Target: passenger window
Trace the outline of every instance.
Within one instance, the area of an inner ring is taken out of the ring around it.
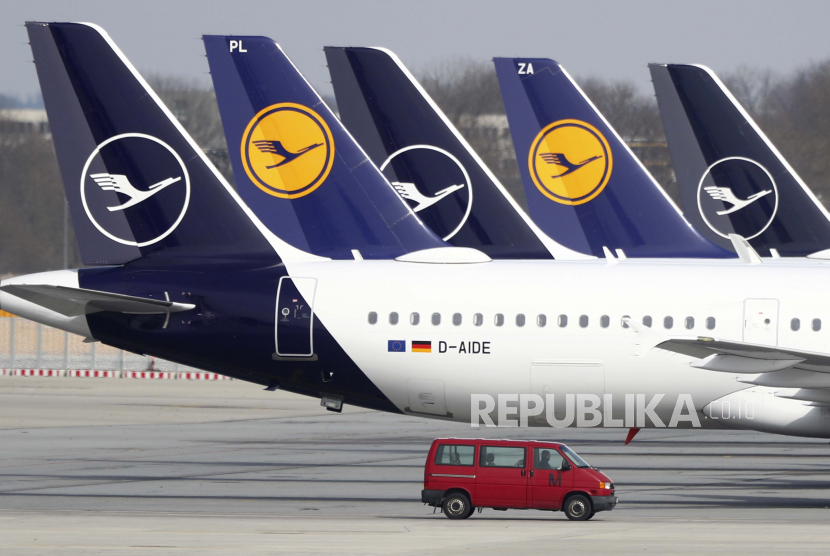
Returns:
[[[644,316],[642,320],[643,325],[650,328],[652,327],[652,317],[650,316]]]
[[[516,326],[521,327],[525,326],[525,315],[523,314],[517,314],[516,319]]]
[[[534,469],[539,470],[562,470],[564,461],[563,457],[556,449],[550,448],[534,448]]]
[[[579,318],[579,326],[583,328],[587,327],[589,323],[589,317],[586,315],[581,315]]]
[[[694,318],[692,317],[686,317],[685,320],[685,328],[690,330],[694,328],[694,323],[695,325]]]
[[[453,325],[457,326],[462,324],[462,317],[460,313],[454,313],[452,319]]]
[[[716,321],[714,317],[707,317],[706,322],[706,327],[709,331],[714,329],[716,325]]]
[[[473,319],[473,324],[476,326],[481,326],[483,323],[483,315],[479,313],[475,313]]]
[[[557,321],[559,327],[566,327],[568,323],[568,319],[567,315],[562,314],[564,315],[559,315],[558,319],[558,323]]]
[[[368,322],[373,325],[377,323],[377,313],[375,312],[370,312],[368,315]]]
[[[441,316],[440,313],[433,313],[431,319],[432,324],[435,325],[440,325],[441,320]]]
[[[391,312],[389,315],[389,323],[393,325],[394,325],[398,324],[399,316],[397,312]]]
[[[504,323],[504,318],[503,314],[496,314],[494,319],[495,325],[499,327],[503,325]]]
[[[628,315],[623,315],[625,316],[621,317],[621,324],[622,328],[627,329],[629,328],[629,326],[626,322],[626,319],[630,319],[630,316]]]
[[[796,331],[800,330],[800,319],[794,317],[791,321],[791,330]]]
[[[479,466],[484,467],[498,467],[521,468],[525,468],[525,448],[502,446],[482,446],[480,450],[479,462]]]
[[[542,314],[541,314],[539,315],[538,315],[536,320],[538,328],[539,327],[545,327],[546,325],[546,316]]]
[[[474,466],[475,456],[475,446],[469,445],[439,445],[434,462],[437,465],[470,466]]]
[[[412,312],[410,316],[410,324],[413,325],[418,325],[419,323],[419,313],[415,312]]]
[[[813,319],[812,324],[812,330],[816,331],[820,331],[821,329],[821,320],[819,319]]]
[[[600,319],[600,327],[605,328],[609,327],[610,323],[610,317],[607,315],[603,315]]]
[[[667,329],[671,329],[673,326],[673,317],[667,315],[664,319],[664,328]]]

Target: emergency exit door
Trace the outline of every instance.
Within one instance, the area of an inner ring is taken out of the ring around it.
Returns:
[[[743,339],[746,343],[777,346],[778,324],[778,317],[779,301],[774,299],[746,299],[744,303],[744,316]]]
[[[277,356],[286,357],[310,357],[314,354],[313,347],[313,309],[314,295],[316,288],[316,279],[310,278],[300,278],[282,277],[279,283],[277,296],[276,313],[275,340]],[[301,294],[301,290],[308,294],[308,300]]]

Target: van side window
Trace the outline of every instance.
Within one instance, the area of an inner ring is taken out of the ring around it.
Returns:
[[[440,325],[441,320],[441,316],[440,313],[433,313],[431,319],[432,324],[435,325]]]
[[[420,320],[419,315],[420,314],[416,312],[412,312],[410,316],[410,324],[413,325],[418,325]]]
[[[791,330],[796,331],[800,330],[800,319],[794,317],[791,321]]]
[[[475,459],[475,446],[471,445],[454,445],[442,444],[437,448],[434,464],[439,465],[468,466],[473,466]]]
[[[375,312],[370,312],[368,315],[368,322],[373,325],[377,323],[377,313]]]
[[[399,316],[397,312],[391,312],[389,315],[389,323],[393,325],[394,325],[398,324]]]
[[[479,313],[475,313],[473,317],[473,324],[476,326],[481,326],[483,323],[483,315]]]
[[[821,319],[815,318],[817,319],[813,319],[812,324],[812,330],[815,331],[820,331],[822,323],[821,324]]]
[[[534,460],[533,467],[537,470],[561,470],[563,466],[564,460],[563,456],[554,448],[534,448]]]
[[[526,452],[525,448],[506,446],[482,446],[480,450],[479,462],[479,466],[484,467],[497,467],[524,468]]]

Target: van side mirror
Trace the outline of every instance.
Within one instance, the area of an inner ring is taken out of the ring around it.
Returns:
[[[564,460],[562,464],[562,471],[567,471],[571,470],[571,466],[569,462],[566,460]]]

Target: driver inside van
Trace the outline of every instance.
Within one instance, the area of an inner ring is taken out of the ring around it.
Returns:
[[[537,466],[538,469],[545,469],[549,470],[553,468],[550,465],[550,451],[546,450],[541,451],[541,456]]]

